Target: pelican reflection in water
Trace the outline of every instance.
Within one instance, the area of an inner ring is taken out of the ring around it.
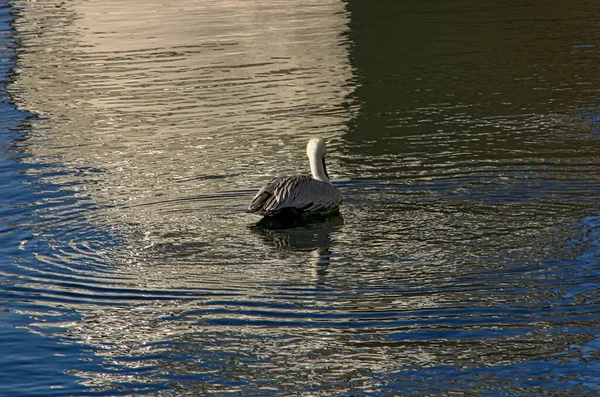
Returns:
[[[342,201],[342,195],[338,188],[333,186],[326,171],[325,159],[326,149],[324,140],[320,138],[311,138],[308,142],[306,149],[309,160],[312,177],[303,175],[287,176],[279,176],[272,179],[263,187],[257,193],[249,205],[249,212],[258,213],[268,219],[296,219],[307,220],[325,216],[335,215],[339,213],[339,206]]]

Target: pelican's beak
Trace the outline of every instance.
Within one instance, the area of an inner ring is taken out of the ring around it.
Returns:
[[[330,179],[328,174],[327,171],[325,159],[323,156],[322,160],[323,168],[325,175],[328,179]]]

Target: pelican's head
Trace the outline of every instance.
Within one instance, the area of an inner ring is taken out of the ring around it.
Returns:
[[[326,151],[325,142],[323,138],[319,137],[314,137],[308,140],[306,149],[308,158],[313,158],[322,159],[325,157]]]
[[[313,178],[327,183],[331,183],[328,176],[326,168],[325,159],[326,150],[325,143],[324,139],[319,137],[314,137],[309,140],[307,144],[306,152],[309,159],[311,171]]]

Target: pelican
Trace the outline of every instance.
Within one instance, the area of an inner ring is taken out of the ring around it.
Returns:
[[[278,176],[270,180],[265,186],[261,188],[252,200],[249,206],[249,211],[269,217],[281,214],[287,214],[304,216],[312,214],[336,213],[342,201],[342,195],[338,188],[333,186],[326,171],[325,158],[326,151],[325,142],[321,137],[310,138],[307,144],[306,151],[309,161],[312,177],[303,175],[287,176]]]

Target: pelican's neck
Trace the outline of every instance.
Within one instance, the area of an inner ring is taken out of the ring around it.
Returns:
[[[313,178],[326,183],[331,184],[331,182],[328,177],[326,171],[324,158],[316,156],[313,152],[309,157],[310,166],[311,172]]]

